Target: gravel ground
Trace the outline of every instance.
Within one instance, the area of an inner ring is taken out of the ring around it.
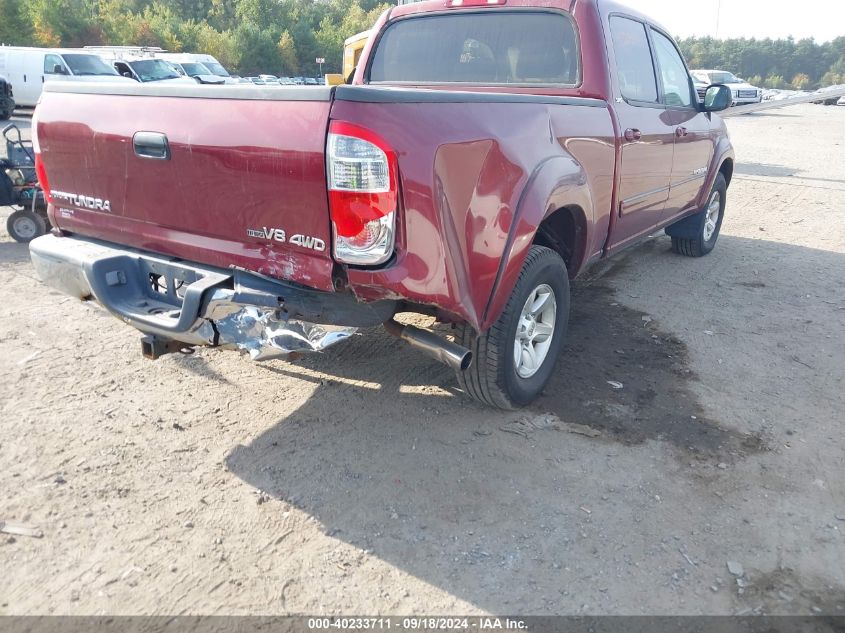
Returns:
[[[659,236],[590,271],[575,287],[570,341],[556,375],[540,401],[528,411],[499,414],[464,399],[449,371],[377,330],[302,362],[254,364],[234,353],[209,350],[150,362],[141,358],[137,333],[92,306],[54,293],[36,281],[25,247],[0,234],[0,372],[0,518],[40,528],[43,537],[0,535],[0,614],[397,614],[420,613],[618,614],[845,613],[845,496],[842,422],[845,409],[845,109],[807,105],[729,120],[738,160],[720,241],[713,255],[697,261],[671,255],[667,236]]]

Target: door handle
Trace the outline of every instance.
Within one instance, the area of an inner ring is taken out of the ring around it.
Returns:
[[[133,146],[135,154],[140,158],[144,158],[160,160],[170,160],[170,152],[168,140],[165,134],[156,132],[137,132],[133,137]]]
[[[629,128],[625,130],[624,135],[625,140],[630,141],[637,141],[641,139],[642,135],[640,130],[635,128]]]
[[[686,128],[682,126],[679,126],[676,130],[676,136],[679,137],[683,137],[687,136],[688,132]]]

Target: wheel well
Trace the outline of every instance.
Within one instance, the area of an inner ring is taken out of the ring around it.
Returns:
[[[720,173],[722,173],[728,186],[730,185],[734,168],[734,164],[733,159],[727,158],[722,164],[719,169]]]
[[[554,212],[543,221],[537,231],[533,241],[535,245],[547,247],[557,252],[565,262],[570,275],[574,275],[578,270],[583,260],[585,227],[584,212],[578,207],[563,207]]]

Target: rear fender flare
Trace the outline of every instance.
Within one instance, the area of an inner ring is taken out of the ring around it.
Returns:
[[[499,316],[516,284],[518,276],[539,228],[545,219],[564,207],[577,208],[583,216],[580,220],[582,224],[581,241],[585,242],[589,229],[593,222],[593,203],[585,169],[570,156],[554,156],[543,161],[533,173],[519,199],[514,219],[508,235],[498,273],[480,325],[483,332],[487,330]],[[576,246],[569,268],[570,276],[579,271],[584,259],[585,243]]]

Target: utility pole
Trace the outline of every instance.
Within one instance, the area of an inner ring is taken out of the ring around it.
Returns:
[[[716,31],[715,36],[717,40],[719,36],[720,21],[721,5],[721,0],[718,0],[717,6],[716,27]]]

